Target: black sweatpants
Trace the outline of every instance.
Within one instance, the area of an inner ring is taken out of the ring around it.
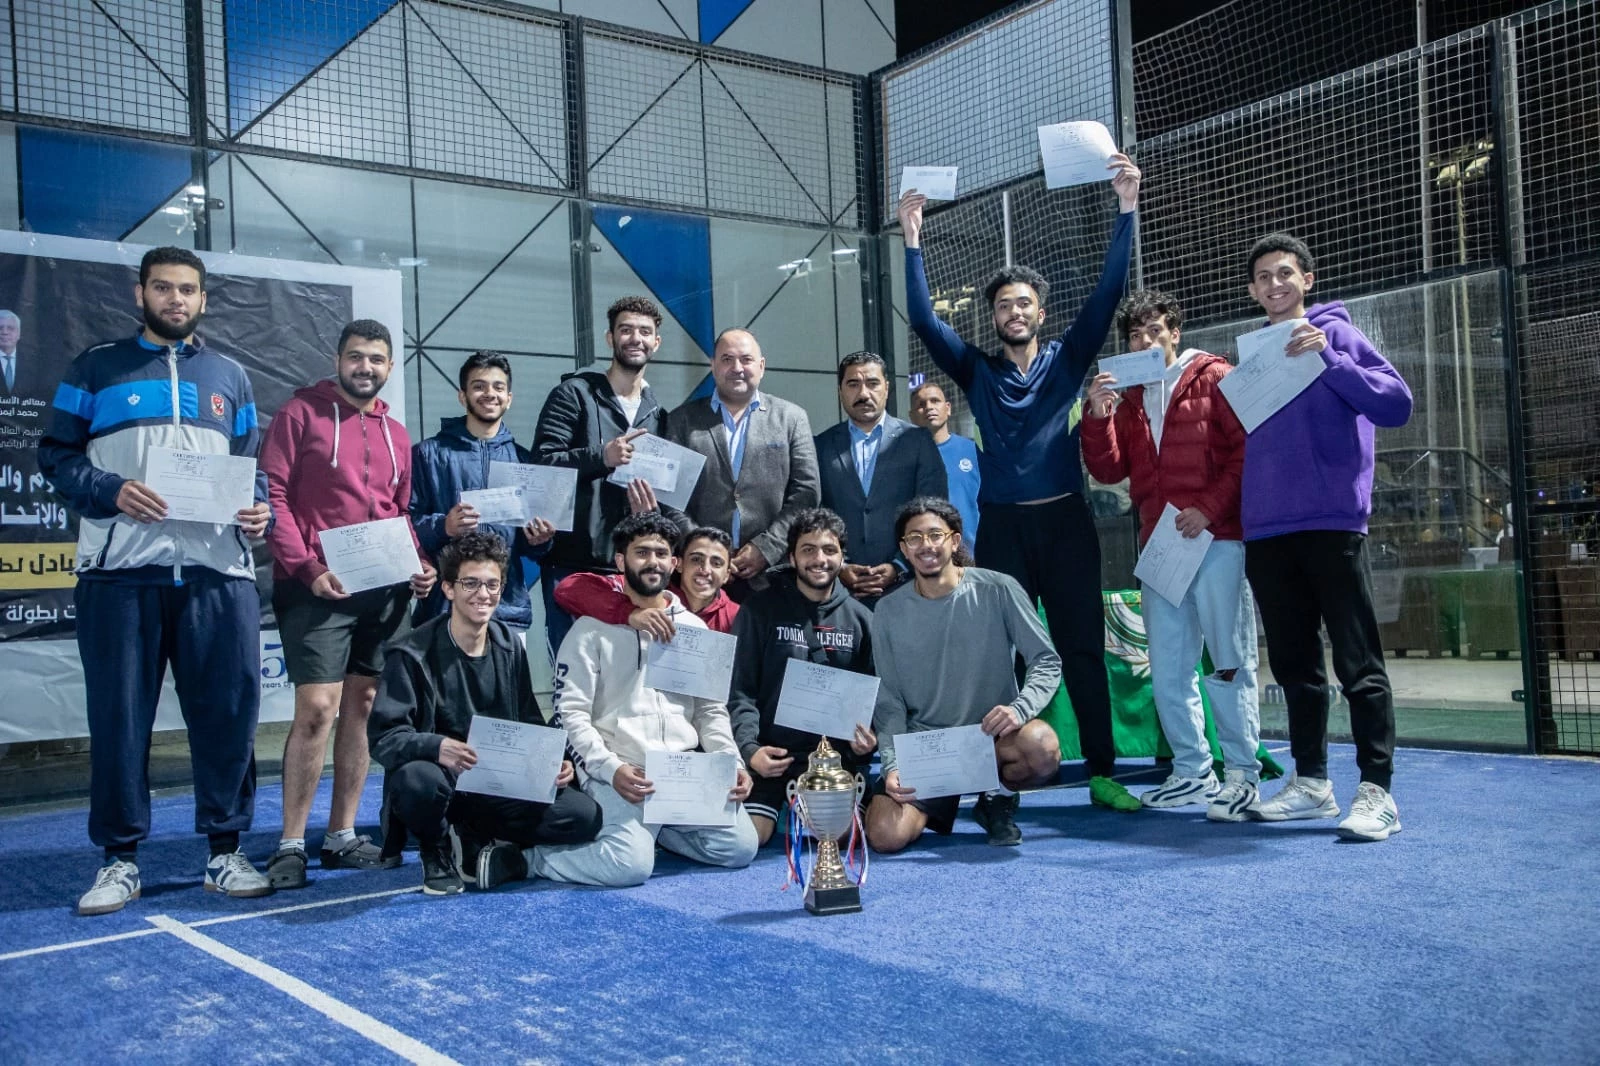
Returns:
[[[126,584],[86,576],[76,585],[77,640],[84,670],[91,759],[89,836],[104,849],[135,844],[148,835],[150,826],[149,756],[152,730],[166,668],[170,665],[188,735],[195,796],[195,829],[204,834],[238,833],[251,827],[256,781],[254,746],[260,699],[260,601],[253,581],[193,566],[185,571],[185,584]]]
[[[981,504],[976,559],[979,566],[1008,574],[1019,582],[1030,602],[1041,601],[1053,644],[1061,658],[1063,679],[1076,716],[1084,759],[1090,775],[1112,775],[1116,758],[1104,654],[1105,630],[1098,534],[1084,497],[1077,493],[1042,504]]]
[[[549,804],[455,791],[456,774],[429,760],[414,760],[385,775],[385,808],[426,846],[441,840],[451,825],[481,840],[503,840],[524,848],[542,844],[570,844],[592,842],[604,825],[600,806],[581,790],[572,787],[560,789],[554,802]]]
[[[1333,667],[1348,703],[1361,780],[1390,789],[1395,723],[1390,682],[1385,669],[1363,534],[1343,531],[1301,531],[1246,542],[1246,573],[1262,615],[1271,671],[1287,702],[1291,750],[1298,776],[1326,779],[1329,697],[1320,628],[1325,624],[1332,649]]]

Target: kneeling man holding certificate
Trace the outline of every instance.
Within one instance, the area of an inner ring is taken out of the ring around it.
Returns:
[[[451,832],[459,837],[464,872],[482,890],[528,876],[524,849],[539,844],[571,844],[594,840],[602,825],[601,810],[589,796],[569,786],[575,773],[559,723],[547,728],[532,689],[523,643],[506,624],[493,618],[508,578],[509,548],[493,533],[471,532],[447,543],[440,553],[440,582],[451,613],[425,623],[389,646],[368,727],[372,755],[384,768],[385,845],[396,854],[406,830],[419,839],[426,895],[460,894],[465,881],[454,860]]]
[[[1014,820],[1018,789],[1051,781],[1060,769],[1060,746],[1052,728],[1037,718],[1061,683],[1060,659],[1020,585],[1008,575],[967,565],[960,513],[946,500],[919,496],[899,511],[895,535],[916,579],[885,597],[872,618],[873,658],[881,681],[873,723],[880,747],[883,773],[866,818],[868,844],[882,853],[902,850],[928,828],[949,834],[963,793],[980,792],[975,816],[993,845],[1016,845],[1022,838]],[[1017,654],[1027,666],[1020,692],[1013,669]]]
[[[567,732],[584,792],[600,805],[605,824],[592,844],[535,847],[530,854],[531,872],[554,880],[615,887],[643,884],[653,873],[656,845],[708,865],[737,868],[750,864],[758,848],[756,830],[742,804],[752,785],[733,738],[726,705],[727,673],[721,672],[722,699],[705,695],[720,660],[708,652],[702,677],[684,677],[688,662],[655,680],[703,690],[699,696],[652,686],[650,636],[637,630],[584,616],[576,621],[561,644],[556,663],[555,710]],[[667,589],[678,560],[672,552],[680,528],[658,512],[646,511],[624,518],[612,535],[615,566],[623,573],[626,593],[636,607],[668,611],[676,631],[674,646],[692,629],[719,639]]]

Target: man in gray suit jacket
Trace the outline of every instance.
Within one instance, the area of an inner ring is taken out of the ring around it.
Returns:
[[[889,379],[883,359],[873,352],[859,351],[845,357],[838,368],[840,402],[849,417],[815,437],[823,505],[842,516],[847,526],[846,562],[839,579],[859,599],[870,605],[902,579],[907,569],[899,556],[894,527],[899,508],[917,496],[947,497],[947,472],[931,436],[912,424],[887,414]]]
[[[713,350],[712,373],[717,388],[710,398],[687,402],[667,415],[663,436],[708,457],[704,471],[689,501],[688,512],[695,524],[728,530],[737,548],[730,563],[735,579],[727,589],[736,600],[751,580],[786,556],[788,526],[801,510],[818,505],[819,494],[817,462],[808,419],[801,407],[759,391],[766,364],[756,338],[746,329],[728,329],[718,336]]]

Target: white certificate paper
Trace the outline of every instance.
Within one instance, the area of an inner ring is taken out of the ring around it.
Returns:
[[[909,191],[919,192],[931,200],[955,200],[958,167],[936,167],[908,166],[903,169],[900,193],[901,198]]]
[[[1219,387],[1246,431],[1251,432],[1293,400],[1319,377],[1327,367],[1319,353],[1310,352],[1295,356],[1286,356],[1284,349],[1289,331],[1282,329],[1290,323],[1284,322],[1257,332],[1280,331],[1267,343],[1250,339],[1257,335],[1249,334],[1237,338],[1242,360],[1239,366],[1222,378]]]
[[[714,753],[646,751],[645,778],[652,783],[653,793],[645,799],[643,806],[643,822],[653,825],[702,826],[732,826],[736,822],[738,803],[729,799],[729,793],[736,786],[738,759],[731,753]]]
[[[482,523],[522,526],[527,520],[525,516],[524,491],[516,485],[476,490],[463,490],[460,495],[459,503],[472,507]]]
[[[1112,180],[1114,172],[1106,168],[1110,158],[1118,150],[1107,128],[1099,121],[1063,123],[1039,127],[1037,131],[1044,165],[1047,188],[1057,188]]]
[[[409,582],[411,576],[423,571],[406,517],[398,517],[321,531],[318,535],[323,548],[326,563],[346,592],[352,593]]]
[[[651,434],[633,440],[634,461],[615,468],[606,480],[625,488],[632,479],[641,478],[651,483],[659,502],[681,510],[685,509],[702,472],[706,457],[697,452]]]
[[[1112,374],[1115,379],[1111,387],[1117,389],[1160,382],[1164,378],[1166,367],[1164,350],[1158,347],[1147,350],[1103,358],[1099,362],[1100,372]]]
[[[556,799],[558,778],[568,736],[563,729],[475,715],[471,721],[467,742],[477,755],[476,766],[463,772],[457,780],[456,790],[550,804]]]
[[[237,525],[237,512],[254,506],[256,461],[250,457],[183,451],[153,446],[147,453],[144,481],[147,487],[167,503],[169,520]]]
[[[870,726],[880,681],[876,676],[858,673],[798,659],[789,659],[786,665],[774,718],[775,724],[802,731],[849,741],[853,740],[855,725]]]
[[[671,641],[651,641],[649,650],[644,684],[659,690],[725,703],[729,693],[737,640],[733,635],[679,624]]]
[[[1174,606],[1180,606],[1214,538],[1208,529],[1193,538],[1185,537],[1177,528],[1175,521],[1179,511],[1173,504],[1167,503],[1137,561],[1134,574],[1147,588],[1156,592]]]
[[[1302,325],[1309,324],[1306,318],[1294,318],[1235,337],[1239,364],[1245,363],[1261,353],[1283,354],[1295,329]]]
[[[569,467],[491,461],[488,482],[489,489],[512,488],[520,490],[523,508],[519,525],[534,518],[542,518],[548,521],[559,531],[572,531],[573,527],[577,489],[577,470]]]
[[[902,787],[914,789],[919,799],[987,792],[1000,788],[993,737],[983,733],[981,725],[974,725],[896,735],[893,741],[893,749]]]

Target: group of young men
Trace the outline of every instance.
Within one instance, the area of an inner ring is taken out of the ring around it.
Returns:
[[[766,361],[752,332],[730,328],[715,340],[710,396],[664,411],[644,377],[660,339],[661,311],[638,296],[608,309],[609,365],[568,375],[546,399],[527,450],[504,427],[513,396],[510,362],[480,351],[459,370],[461,415],[414,447],[379,395],[396,359],[390,334],[376,321],[352,321],[338,340],[333,377],[298,391],[260,434],[248,376],[195,335],[205,304],[205,267],[193,253],[168,247],[145,255],[135,293],[145,329],[79,355],[58,391],[40,466],[81,517],[77,592],[93,754],[90,834],[106,859],[78,910],[106,914],[140,895],[137,846],[149,830],[147,751],[161,680],[170,663],[191,739],[198,830],[210,839],[205,888],[247,897],[306,884],[308,821],[332,733],[333,789],[318,860],[324,868],[398,866],[408,836],[420,844],[425,893],[445,895],[533,876],[591,885],[637,885],[652,874],[657,845],[713,866],[745,866],[781,824],[788,789],[820,739],[774,721],[786,663],[795,658],[880,678],[872,720],[841,747],[848,769],[882,765],[863,822],[873,849],[899,851],[928,829],[950,832],[961,798],[922,799],[899,778],[896,735],[973,723],[994,738],[1000,789],[979,796],[974,815],[993,845],[1017,844],[1017,791],[1054,780],[1062,758],[1055,731],[1037,717],[1064,681],[1077,719],[1093,803],[1122,811],[1204,802],[1215,821],[1336,816],[1326,769],[1327,697],[1319,627],[1326,624],[1351,710],[1362,782],[1342,835],[1380,840],[1401,827],[1388,789],[1394,726],[1364,558],[1374,425],[1401,425],[1410,413],[1407,387],[1335,304],[1305,308],[1315,264],[1296,239],[1269,236],[1250,252],[1250,290],[1273,322],[1305,317],[1286,351],[1327,364],[1314,386],[1248,435],[1217,388],[1230,366],[1218,356],[1180,348],[1181,312],[1173,298],[1145,290],[1124,298],[1141,174],[1120,155],[1111,162],[1120,208],[1101,280],[1058,340],[1040,341],[1049,286],[1034,270],[1007,267],[987,285],[1000,351],[973,347],[933,315],[920,253],[923,197],[901,199],[910,323],[974,412],[984,449],[949,432],[950,401],[935,382],[913,391],[914,426],[887,414],[890,375],[878,354],[852,353],[837,368],[843,421],[815,436],[802,409],[760,389]],[[1174,754],[1172,777],[1138,799],[1117,781],[1105,667],[1098,539],[1083,494],[1080,454],[1097,480],[1129,482],[1145,540],[1169,503],[1183,535],[1216,537],[1183,603],[1143,597],[1157,710]],[[238,848],[253,813],[260,621],[250,543],[263,537],[275,563],[273,601],[296,707],[284,754],[283,834],[263,873]],[[474,715],[560,726],[569,744],[552,804],[457,792],[457,778],[477,761],[467,737]],[[258,457],[257,502],[226,526],[170,521],[163,501],[139,480],[148,448],[159,446]],[[650,751],[729,753],[736,761],[732,826],[659,826],[644,821]],[[578,471],[573,531],[487,524],[460,495],[487,486],[492,462],[556,464]],[[351,594],[328,567],[319,534],[345,525],[408,516],[419,560],[410,582]],[[739,648],[727,701],[680,695],[647,684],[648,647],[691,626],[733,633]],[[1272,672],[1288,698],[1296,776],[1271,800],[1258,796],[1255,603],[1260,602]],[[660,502],[646,480],[610,481],[647,432],[700,452],[706,463],[683,511]],[[1118,347],[1163,349],[1166,379],[1120,392],[1106,373],[1083,385],[1115,319]],[[549,715],[537,705],[528,663],[529,567],[539,569],[556,690]],[[355,832],[370,758],[385,769],[381,843]],[[1196,671],[1203,650],[1225,774],[1213,773]]]

